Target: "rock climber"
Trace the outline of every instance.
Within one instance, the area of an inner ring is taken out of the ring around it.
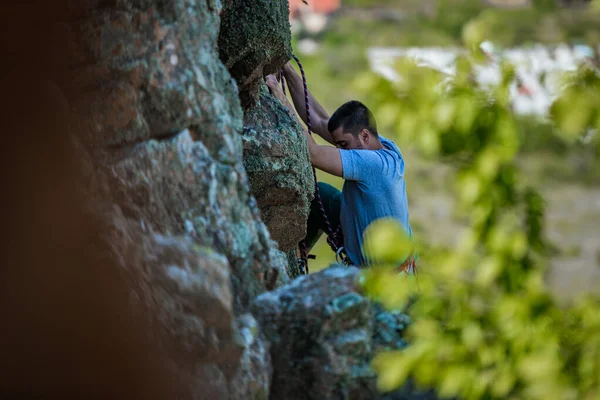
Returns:
[[[368,225],[379,218],[393,218],[400,222],[409,237],[413,237],[410,225],[406,189],[404,177],[405,163],[401,152],[394,143],[379,134],[374,116],[366,106],[358,101],[349,101],[342,105],[330,116],[309,92],[308,99],[312,130],[326,141],[335,146],[319,145],[308,132],[304,131],[307,140],[312,165],[319,170],[345,179],[342,192],[327,183],[319,182],[318,184],[324,209],[334,230],[341,225],[345,250],[352,263],[363,268],[372,265],[362,252],[363,234]],[[303,121],[307,122],[306,102],[303,81],[289,61],[283,68],[283,74],[297,113]],[[326,231],[318,203],[313,199],[308,220],[306,243],[312,248],[322,233]],[[294,114],[294,110],[279,85],[277,78],[272,74],[265,79],[271,93],[277,98]],[[410,273],[414,271],[414,257],[412,253],[407,259],[398,261],[400,270]]]

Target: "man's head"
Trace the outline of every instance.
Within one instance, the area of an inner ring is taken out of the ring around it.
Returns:
[[[379,140],[375,118],[372,113],[365,105],[358,101],[349,101],[338,108],[329,119],[328,128],[337,147],[344,149],[378,149],[381,145]]]

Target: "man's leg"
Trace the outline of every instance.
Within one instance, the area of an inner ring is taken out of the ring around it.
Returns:
[[[341,192],[337,189],[327,183],[319,182],[318,185],[321,198],[326,215],[334,232],[340,226]],[[308,218],[306,242],[310,250],[316,243],[323,232],[328,233],[326,224],[316,197],[311,202],[310,214]]]

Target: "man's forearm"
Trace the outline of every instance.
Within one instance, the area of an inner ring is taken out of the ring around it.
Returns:
[[[301,76],[297,74],[291,65],[287,64],[283,69],[285,78],[287,82],[292,100],[296,110],[301,119],[307,124],[306,102],[303,82]],[[329,115],[326,111],[314,98],[309,91],[308,96],[313,131],[318,134],[331,144],[332,141],[331,136],[327,128],[327,122],[329,119]]]
[[[284,69],[284,75],[288,86],[290,90],[290,94],[294,103],[296,109],[302,120],[306,123],[307,119],[304,88],[303,82],[301,76],[296,73],[291,66],[287,66]],[[309,105],[311,109],[311,114],[315,113],[320,116],[323,108],[315,105],[316,102],[309,92]]]

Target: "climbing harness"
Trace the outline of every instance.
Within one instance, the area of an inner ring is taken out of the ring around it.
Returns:
[[[349,265],[349,261],[345,252],[345,248],[342,246],[338,248],[338,249],[335,256],[338,263],[342,263],[346,265]]]
[[[313,173],[315,192],[315,198],[318,204],[324,221],[327,228],[327,242],[336,255],[336,261],[347,266],[352,264],[343,245],[343,239],[340,226],[334,231],[327,216],[320,194],[315,167],[312,168]],[[302,65],[299,59],[294,55],[292,55],[300,70],[304,88],[304,92],[306,112],[306,124],[308,129],[308,133],[312,134],[311,118],[310,114],[309,97],[307,83],[305,73]],[[300,255],[298,262],[301,274],[309,274],[308,263],[308,258],[313,259],[316,257],[309,254],[308,245],[304,239],[299,243]],[[282,70],[281,70],[280,75],[283,92],[285,95],[285,83]]]
[[[420,288],[417,271],[416,262],[414,254],[410,254],[408,258],[400,265],[396,268],[398,272],[405,275],[410,278],[412,277],[416,285],[417,292],[421,292]]]

